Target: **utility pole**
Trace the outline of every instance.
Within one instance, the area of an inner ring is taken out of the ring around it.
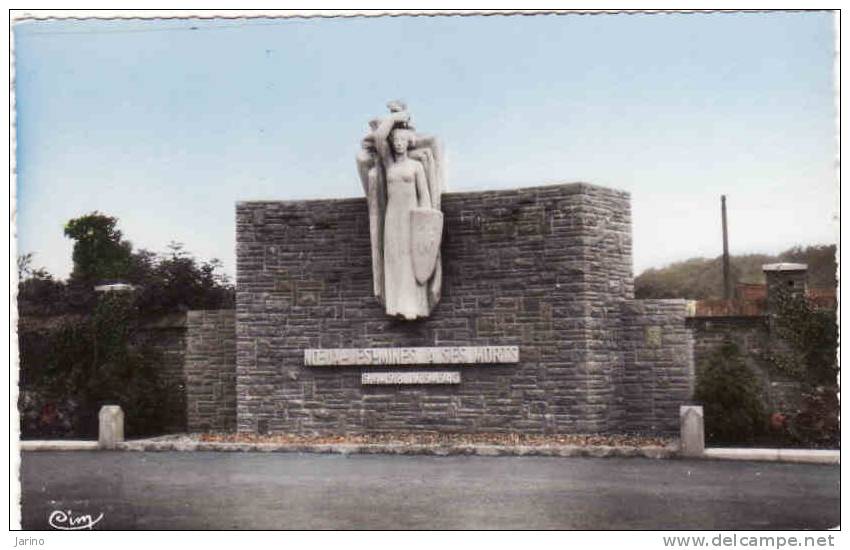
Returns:
[[[726,208],[726,196],[722,194],[721,199],[722,220],[723,242],[723,261],[722,265],[724,290],[724,298],[728,300],[732,299],[731,276],[728,243],[727,213]]]

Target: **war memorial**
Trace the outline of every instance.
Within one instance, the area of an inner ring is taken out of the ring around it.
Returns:
[[[570,183],[509,190],[449,193],[444,178],[444,154],[439,140],[420,131],[403,102],[389,102],[389,113],[370,121],[355,162],[365,197],[331,200],[238,202],[236,209],[237,273],[235,405],[235,428],[242,433],[309,433],[332,434],[405,431],[565,433],[674,432],[679,428],[679,406],[688,402],[693,389],[692,337],[685,325],[685,300],[634,300],[630,194],[585,183]]]

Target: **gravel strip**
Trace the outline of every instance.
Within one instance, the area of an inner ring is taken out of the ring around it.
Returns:
[[[519,445],[500,445],[476,443],[440,444],[419,444],[402,442],[386,443],[297,443],[218,441],[202,441],[192,437],[177,436],[169,438],[129,441],[119,444],[118,449],[132,451],[167,451],[264,452],[282,452],[336,454],[377,454],[445,456],[460,455],[494,456],[601,457],[642,457],[659,459],[676,457],[678,451],[677,445],[614,446],[610,445],[557,445],[553,444]]]

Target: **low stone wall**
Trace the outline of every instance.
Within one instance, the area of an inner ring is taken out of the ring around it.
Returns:
[[[801,384],[771,367],[765,359],[765,355],[772,347],[782,345],[771,337],[768,318],[764,316],[739,317],[692,317],[687,319],[687,326],[692,330],[694,337],[694,360],[696,365],[706,361],[726,342],[734,343],[741,351],[746,363],[758,377],[761,382],[764,401],[771,410],[784,412],[796,409],[801,401]]]
[[[622,400],[625,412],[623,426],[627,431],[672,433],[678,429],[680,405],[689,403],[694,390],[695,372],[693,358],[694,342],[692,333],[685,325],[687,310],[687,301],[678,299],[660,300],[628,300],[621,304],[621,322],[620,345],[623,351],[624,367],[621,378],[616,385],[618,389],[618,399]]]
[[[213,311],[190,311],[187,315],[186,348],[185,365],[187,426],[188,432],[234,431],[236,426],[236,385],[235,310],[215,310]]]
[[[178,433],[185,432],[187,428],[186,399],[186,378],[184,370],[184,365],[186,357],[186,315],[182,313],[163,315],[146,323],[136,336],[158,352],[156,368],[159,372],[161,379],[172,388],[172,394],[167,401],[169,410],[166,416],[169,420],[165,428],[166,433]]]

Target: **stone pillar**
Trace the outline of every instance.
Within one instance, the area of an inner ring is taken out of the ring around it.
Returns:
[[[766,298],[768,313],[773,315],[777,312],[779,300],[784,296],[804,298],[806,294],[807,284],[807,265],[795,263],[776,263],[763,265],[762,269],[765,275],[767,296]]]
[[[704,438],[704,415],[702,406],[680,406],[680,451],[682,456],[687,457],[699,457],[703,455],[705,447]]]
[[[99,423],[98,446],[102,449],[115,449],[118,443],[124,441],[124,413],[120,406],[116,405],[103,405],[99,412]]]

